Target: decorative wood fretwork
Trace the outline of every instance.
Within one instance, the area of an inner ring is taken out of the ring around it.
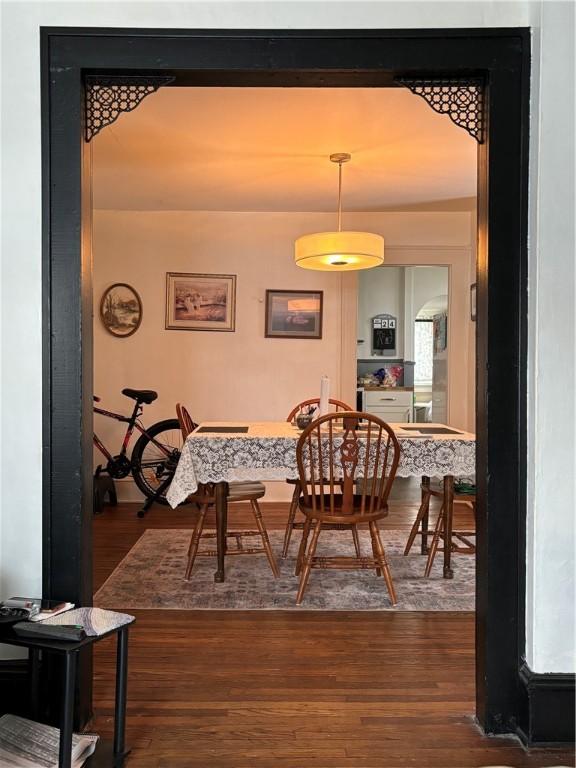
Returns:
[[[485,119],[485,85],[482,78],[444,78],[432,79],[397,77],[396,81],[424,99],[434,110],[441,114],[447,114],[456,125],[463,128],[480,143],[484,143]]]
[[[85,78],[85,136],[87,143],[106,126],[114,123],[121,113],[134,110],[146,96],[158,90],[161,86],[166,85],[175,79],[171,76],[91,76]]]

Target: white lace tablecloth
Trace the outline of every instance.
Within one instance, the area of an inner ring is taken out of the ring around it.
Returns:
[[[296,457],[296,444],[302,431],[286,422],[208,422],[199,427],[248,427],[248,432],[238,433],[194,432],[186,439],[174,477],[167,494],[170,505],[174,508],[197,490],[199,484],[218,482],[251,481],[280,481],[299,478]],[[469,433],[416,436],[412,433],[403,431],[403,427],[415,427],[415,424],[393,424],[401,446],[401,453],[397,476],[403,477],[416,476],[442,477],[446,475],[469,477],[475,475],[475,436]],[[423,428],[439,427],[446,429],[444,425],[421,424]]]

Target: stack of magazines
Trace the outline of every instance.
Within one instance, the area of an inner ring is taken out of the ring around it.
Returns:
[[[47,601],[37,598],[13,597],[0,603],[1,607],[18,609],[26,612],[28,620],[35,621],[42,621],[46,619],[60,614],[74,608],[74,603],[65,602]]]
[[[0,767],[5,768],[57,768],[59,752],[59,729],[12,715],[5,715],[0,718]],[[80,768],[95,749],[99,737],[94,734],[74,734],[72,741],[72,751],[71,762],[72,768]]]

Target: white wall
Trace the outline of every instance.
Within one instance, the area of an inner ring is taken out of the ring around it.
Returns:
[[[372,358],[376,362],[385,363],[387,359],[393,359],[397,357],[404,358],[404,270],[399,267],[384,266],[358,274],[358,327],[357,331],[358,339],[363,339],[362,343],[357,345],[356,350],[359,359],[366,360]],[[372,317],[381,314],[393,315],[396,319],[396,349],[394,353],[389,355],[372,355]]]
[[[343,398],[340,388],[342,344],[342,275],[302,270],[293,263],[293,242],[303,233],[328,229],[334,214],[281,212],[273,213],[164,211],[148,212],[97,210],[93,218],[94,332],[95,375],[94,390],[102,399],[102,406],[126,413],[131,402],[120,393],[123,387],[156,389],[160,398],[145,409],[145,424],[173,416],[176,401],[187,404],[195,419],[284,419],[294,403],[318,393],[321,375],[330,376],[332,395]],[[228,273],[237,274],[236,332],[216,333],[164,330],[166,271]],[[391,251],[419,243],[430,243],[429,259],[446,259],[441,243],[448,243],[448,253],[456,240],[469,238],[468,213],[348,214],[351,227],[366,226],[385,235]],[[323,340],[265,339],[264,334],[264,304],[266,288],[324,291]],[[143,323],[133,336],[118,339],[105,331],[97,312],[103,291],[114,282],[128,282],[138,291],[143,303]],[[119,448],[126,426],[97,415],[95,427],[101,440],[112,450]],[[380,272],[388,284],[388,275],[396,273],[396,313],[402,321],[404,284],[400,268],[386,267],[359,281],[377,286]],[[464,269],[456,270],[453,290],[466,298],[468,286],[469,241],[456,250]],[[456,388],[469,386],[460,373],[467,371],[461,360],[455,369],[455,408],[458,421],[460,404],[467,399]],[[291,491],[282,483],[268,485],[267,500],[289,499]],[[140,499],[130,479],[117,483],[120,499]],[[454,323],[455,344],[463,357],[467,353],[460,334],[461,316]],[[463,315],[463,300],[455,302]],[[103,459],[96,450],[96,463]]]
[[[448,374],[448,410],[447,419],[453,427],[473,431],[475,422],[475,404],[473,394],[475,384],[474,371],[468,357],[475,352],[469,346],[469,287],[473,277],[471,270],[471,254],[475,247],[470,241],[470,213],[439,214],[387,213],[382,215],[382,232],[386,237],[386,265],[400,265],[445,266],[449,268],[449,312],[451,320],[448,326],[448,346],[454,353]],[[363,347],[366,351],[369,347],[366,342]],[[372,222],[363,221],[365,227]],[[350,338],[350,343],[354,343],[356,338]],[[402,323],[406,334],[406,322]]]
[[[446,269],[441,267],[426,267],[428,268],[412,269],[413,282],[412,295],[413,313],[412,318],[414,321],[425,304],[434,299],[441,296],[447,297],[448,291],[448,275]]]
[[[399,267],[383,266],[373,270],[362,272],[358,275],[358,326],[357,331],[358,339],[363,339],[362,343],[357,344],[357,355],[359,359],[371,359],[384,365],[387,359],[404,358],[404,269]],[[396,351],[389,355],[372,355],[372,319],[375,315],[383,313],[393,315],[396,319]]]
[[[136,333],[122,340],[105,331],[97,312],[94,319],[95,391],[103,399],[102,406],[126,412],[132,403],[119,392],[124,387],[155,389],[160,399],[145,408],[145,423],[175,417],[175,402],[184,402],[196,420],[283,420],[296,402],[319,395],[321,375],[330,376],[332,396],[340,398],[341,330],[341,275],[304,270],[294,265],[293,241],[304,232],[325,230],[334,216],[328,214],[165,211],[161,212],[99,211],[94,213],[93,232],[94,275],[94,305],[97,309],[104,289],[115,282],[128,282],[138,291],[143,303],[143,322]],[[202,332],[165,330],[165,278],[168,271],[236,274],[236,332]],[[264,337],[266,289],[323,290],[323,339],[273,339]],[[106,445],[119,447],[126,426],[97,415],[95,427]],[[283,483],[269,484],[267,500],[289,499],[292,491]],[[117,484],[122,498],[132,491],[130,480]]]
[[[573,419],[558,416],[558,403],[571,404],[565,393],[573,384],[574,359],[573,308],[575,300],[573,249],[573,121],[574,67],[569,65],[573,49],[573,4],[558,2],[407,2],[312,2],[225,3],[221,2],[4,3],[2,31],[2,142],[10,151],[4,154],[2,209],[2,441],[5,446],[2,465],[0,595],[16,592],[39,593],[41,582],[41,234],[40,91],[39,26],[67,26],[241,28],[402,28],[533,26],[535,48],[532,66],[530,208],[530,385],[533,396],[530,408],[530,506],[528,556],[527,660],[535,671],[569,671],[574,668],[573,536],[568,534],[574,495],[566,479],[574,476]],[[554,375],[560,354],[563,371],[573,375],[567,388],[565,378]]]
[[[414,324],[420,311],[427,302],[444,296],[444,306],[448,312],[448,299],[450,276],[450,267],[420,266],[400,267],[385,265],[375,270],[360,272],[358,276],[358,338],[363,340],[357,346],[358,359],[375,361],[373,370],[391,360],[398,358],[408,361],[415,361],[414,342]],[[453,404],[452,411],[464,418],[459,427],[470,429],[474,419],[474,410],[470,410],[464,417],[463,401],[469,404],[470,391],[474,392],[474,377],[460,376],[468,360],[468,323],[465,302],[459,301],[460,316],[454,316],[449,312],[448,324],[453,333],[455,348],[455,356],[449,356],[449,369],[456,386],[451,393]],[[392,314],[397,320],[395,353],[385,356],[371,353],[372,317],[382,313]],[[469,269],[459,269],[456,274],[462,279],[452,287],[464,296],[468,294]],[[470,261],[469,253],[474,250],[468,243],[462,249],[462,257],[467,268]],[[434,250],[435,257],[441,260],[446,257]],[[457,388],[458,384],[465,388]]]
[[[531,180],[529,304],[529,432],[527,557],[527,662],[534,671],[573,671],[575,667],[574,584],[575,515],[574,504],[576,485],[574,384],[576,342],[575,338],[574,145],[574,71],[574,3],[543,2],[541,9],[541,38],[536,40],[536,58],[540,52],[540,72],[533,82],[533,104],[538,105],[539,120],[533,120],[531,143]]]
[[[471,320],[470,313],[470,294],[468,300],[468,337],[467,341],[468,355],[468,380],[470,384],[468,391],[468,412],[472,417],[469,429],[476,433],[476,343],[476,322]],[[469,270],[470,284],[476,283],[476,266],[477,250],[475,242],[475,247],[471,250]],[[477,221],[477,216],[475,211],[471,218],[471,225],[472,237],[476,235]]]

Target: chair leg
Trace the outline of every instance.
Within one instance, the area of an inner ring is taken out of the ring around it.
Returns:
[[[282,555],[284,560],[287,556],[297,510],[300,493],[300,484],[298,481],[295,486],[293,496],[291,501],[288,519],[285,534]]]
[[[379,554],[378,552],[374,534],[372,528],[370,528],[370,533],[372,549],[374,560],[379,564]],[[376,575],[380,577],[382,573],[380,566],[377,564],[376,571]]]
[[[424,494],[419,508],[418,513],[410,532],[404,552],[404,556],[408,555],[416,537],[421,523],[428,512],[430,501],[430,494]]]
[[[187,558],[187,566],[185,574],[185,580],[190,580],[191,574],[193,568],[197,553],[207,511],[209,505],[201,505],[199,516],[190,542]]]
[[[304,557],[306,550],[309,535],[311,526],[311,522],[310,518],[306,517],[303,531],[297,558],[295,570],[295,576],[299,575],[301,570]]]
[[[269,540],[268,534],[262,519],[262,514],[257,501],[252,499],[251,504],[257,527],[260,533],[266,555],[275,578],[278,578],[280,574],[278,568]]]
[[[352,529],[352,534],[353,538],[356,557],[361,558],[361,551],[358,531],[357,526],[353,524]]]
[[[369,525],[373,536],[378,555],[380,566],[389,594],[391,602],[393,606],[397,604],[397,599],[391,573],[386,559],[385,552],[377,525],[375,521],[370,521]]]
[[[439,512],[438,520],[437,520],[428,556],[424,575],[426,578],[430,576],[431,571],[438,547],[440,537],[443,531],[444,519],[444,506],[442,505]],[[446,546],[446,541],[444,545]]]
[[[302,601],[309,577],[315,553],[322,525],[321,521],[317,521],[315,526],[310,545],[304,557],[304,561],[300,578],[298,593],[296,599],[296,605],[300,605]]]

